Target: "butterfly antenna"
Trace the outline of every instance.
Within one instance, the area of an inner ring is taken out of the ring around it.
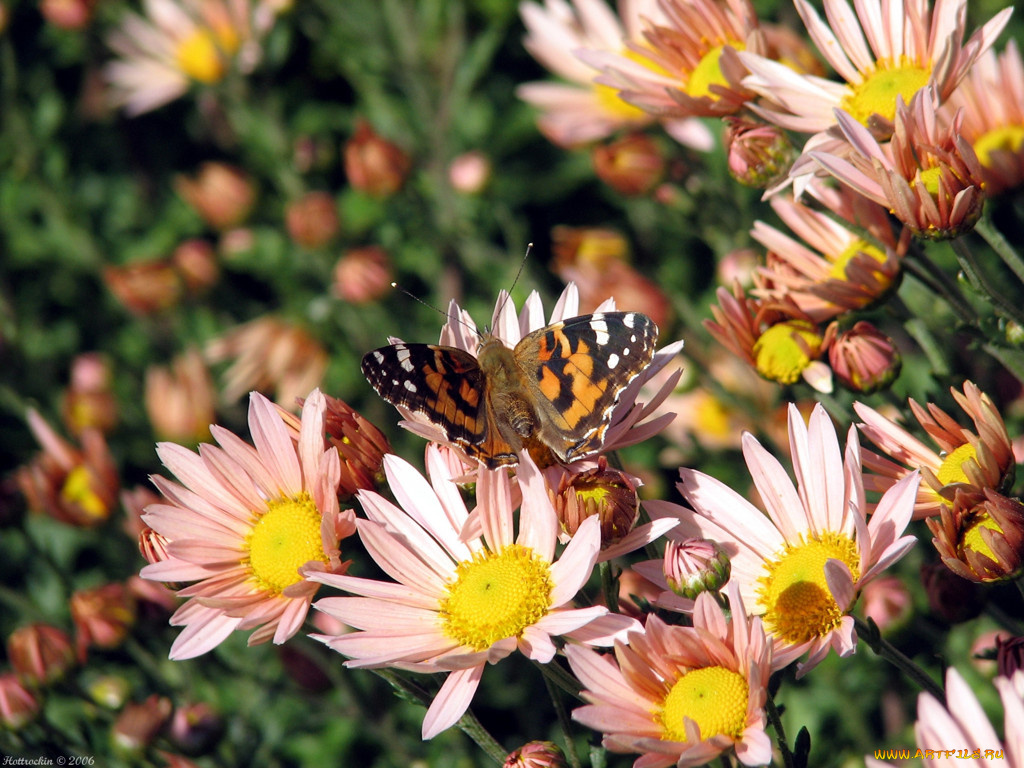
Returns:
[[[435,311],[444,316],[446,320],[450,320],[449,313],[414,294],[396,282],[390,282],[391,287],[400,291],[413,300]],[[481,336],[481,332],[465,321],[460,317],[456,316],[456,320],[470,330],[477,336]]]
[[[510,287],[506,294],[505,300],[498,307],[494,316],[498,316],[503,309],[505,303],[511,298],[511,294],[523,271],[528,258],[534,245],[531,241],[527,245],[525,253]]]

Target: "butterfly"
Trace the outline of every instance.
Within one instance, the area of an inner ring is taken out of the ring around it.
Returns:
[[[652,362],[659,329],[647,316],[634,312],[608,312],[573,317],[526,334],[511,350],[495,334],[483,333],[475,356],[455,347],[400,342],[368,352],[362,359],[362,373],[382,398],[394,405],[423,415],[467,455],[491,468],[519,463],[518,450],[527,449],[540,466],[571,462],[600,451],[615,407],[624,388]]]

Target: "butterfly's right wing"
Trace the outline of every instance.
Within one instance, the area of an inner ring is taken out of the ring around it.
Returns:
[[[394,405],[422,415],[441,430],[447,440],[458,445],[467,455],[493,467],[518,461],[515,452],[498,434],[487,411],[485,377],[474,356],[454,347],[399,342],[367,353],[363,358],[361,367],[365,377],[382,398]]]

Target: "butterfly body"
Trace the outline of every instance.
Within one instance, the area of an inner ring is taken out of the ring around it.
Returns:
[[[479,343],[476,356],[458,348],[435,345],[398,343],[369,352],[362,360],[362,373],[387,402],[423,415],[466,453],[491,468],[518,463],[518,452],[526,448],[540,465],[578,460],[599,450],[621,391],[651,362],[659,329],[642,313],[616,312],[574,317],[529,333],[511,350],[499,337],[486,333]]]

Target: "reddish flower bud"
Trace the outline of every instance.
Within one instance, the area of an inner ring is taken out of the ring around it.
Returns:
[[[409,172],[410,161],[407,155],[398,146],[375,133],[369,123],[364,120],[358,120],[354,134],[344,146],[344,163],[346,175],[352,187],[375,197],[389,197],[401,189]]]
[[[327,245],[340,231],[340,222],[335,201],[330,194],[320,191],[313,191],[288,204],[285,213],[286,228],[293,241],[306,248],[314,249]]]
[[[61,679],[74,663],[74,651],[69,637],[63,630],[47,624],[36,623],[16,629],[7,639],[7,655],[12,668],[22,681],[31,686],[46,686]]]
[[[256,199],[256,188],[251,178],[241,169],[219,162],[205,162],[194,179],[179,174],[175,180],[175,187],[179,195],[192,206],[205,222],[215,229],[226,230],[238,226],[249,216]]]
[[[638,133],[629,135],[606,144],[597,146],[592,150],[591,157],[595,171],[599,178],[621,194],[630,196],[648,194],[663,180],[665,173],[665,160],[656,141],[645,134]]]

